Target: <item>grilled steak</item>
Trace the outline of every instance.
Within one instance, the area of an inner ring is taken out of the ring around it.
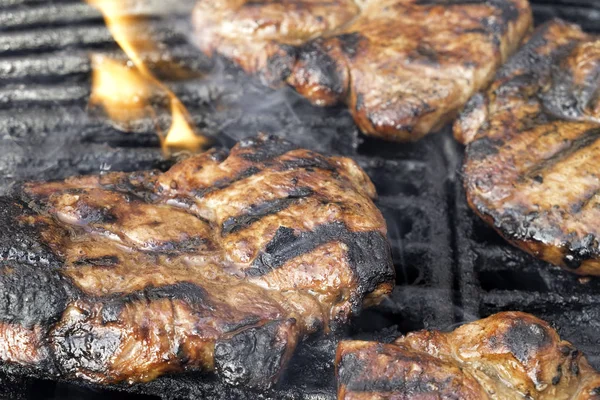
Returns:
[[[545,322],[531,315],[518,312],[503,312],[481,320],[466,324],[449,333],[437,331],[419,331],[399,338],[391,344],[360,341],[344,341],[339,344],[336,359],[338,386],[338,399],[352,400],[413,399],[469,399],[476,400],[489,399],[500,400],[529,399],[568,400],[600,399],[600,374],[591,367],[583,355],[568,342],[561,340],[556,332]]]
[[[100,383],[147,381],[165,373],[191,369],[213,370],[228,383],[264,388],[275,382],[299,340],[318,331],[329,331],[343,324],[364,305],[375,304],[392,288],[394,277],[383,217],[371,200],[375,195],[374,187],[364,172],[351,159],[323,156],[272,137],[261,136],[241,142],[230,152],[215,150],[181,161],[166,172],[110,173],[98,176],[78,177],[59,182],[26,183],[17,197],[0,197],[0,359],[4,364],[20,366],[42,375],[81,378]]]
[[[431,131],[438,129],[455,116],[472,94],[486,85],[492,78],[496,69],[517,47],[531,25],[531,13],[527,0],[291,0],[199,0],[194,13],[197,42],[202,51],[210,55],[218,53],[234,61],[249,73],[256,74],[273,86],[285,81],[315,105],[347,104],[362,132],[392,140],[416,140]]]
[[[600,154],[600,39],[584,33],[576,26],[559,21],[552,21],[536,30],[531,39],[498,73],[487,93],[476,95],[470,100],[465,112],[455,125],[455,135],[467,144],[464,170],[466,191],[471,207],[511,242],[542,259],[583,275],[600,275],[600,251],[598,241],[600,230],[600,165],[597,158]]]

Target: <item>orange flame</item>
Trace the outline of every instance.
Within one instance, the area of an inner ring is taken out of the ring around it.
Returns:
[[[92,59],[93,74],[92,79],[92,94],[89,101],[93,104],[102,105],[109,117],[116,122],[125,126],[131,119],[140,118],[149,114],[153,114],[149,105],[151,97],[159,93],[166,95],[169,101],[172,117],[171,126],[165,136],[158,128],[163,150],[167,153],[174,149],[197,151],[206,146],[208,142],[207,138],[196,133],[192,125],[190,116],[184,105],[168,87],[157,79],[143,60],[142,53],[157,51],[156,45],[151,40],[145,40],[134,37],[131,27],[139,23],[138,18],[123,12],[123,0],[87,0],[88,3],[96,8],[103,14],[106,24],[114,39],[131,61],[131,65],[125,65],[108,57],[95,55]]]

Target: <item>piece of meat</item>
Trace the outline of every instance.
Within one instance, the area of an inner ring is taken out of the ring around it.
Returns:
[[[0,361],[52,377],[81,378],[99,383],[147,381],[165,373],[194,369],[214,371],[230,384],[264,388],[275,382],[299,340],[318,331],[328,332],[346,323],[364,305],[376,304],[393,287],[394,275],[384,219],[372,201],[376,189],[356,162],[342,157],[325,157],[273,137],[262,136],[242,141],[230,151],[214,150],[182,160],[165,173],[152,171],[71,178],[64,181],[25,183],[17,196],[0,199]]]
[[[538,257],[582,275],[600,275],[600,251],[598,241],[600,230],[600,164],[596,164],[600,151],[600,38],[583,33],[577,26],[556,20],[539,27],[528,43],[500,70],[488,91],[474,96],[469,102],[464,113],[455,125],[455,136],[467,144],[464,168],[464,181],[469,205],[485,220],[491,224],[510,242]]]
[[[266,84],[277,85],[285,81],[314,104],[324,106],[340,103],[347,105],[360,129],[365,133],[391,140],[415,140],[441,127],[455,116],[472,94],[489,83],[498,67],[518,46],[532,24],[531,12],[527,0],[214,0],[199,0],[194,12],[195,37],[201,50],[210,56],[216,53],[232,60],[249,73],[258,75]]]
[[[502,312],[487,318],[463,325],[451,332],[429,331],[425,330],[408,334],[389,344],[363,341],[342,341],[338,346],[336,360],[339,400],[423,400],[427,399],[496,400],[528,399],[533,400],[583,400],[600,399],[600,374],[591,367],[583,355],[568,342],[561,340],[556,332],[545,322],[529,314],[518,312]]]

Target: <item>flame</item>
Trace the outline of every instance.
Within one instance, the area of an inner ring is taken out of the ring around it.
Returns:
[[[206,146],[208,142],[207,138],[196,133],[191,122],[190,116],[184,105],[168,87],[157,79],[144,61],[142,54],[159,50],[152,41],[136,38],[131,28],[139,23],[139,18],[123,12],[123,0],[85,0],[92,6],[96,8],[103,14],[106,24],[114,39],[130,60],[130,65],[126,65],[108,57],[96,55],[92,57],[92,94],[90,100],[92,104],[102,105],[110,118],[120,124],[125,125],[132,119],[154,114],[149,106],[151,98],[159,94],[163,95],[169,100],[172,117],[171,125],[166,135],[158,129],[163,150],[167,153],[174,149],[197,151]]]
[[[100,55],[92,55],[92,91],[89,104],[102,106],[109,117],[121,126],[126,125],[133,119],[140,119],[148,115],[149,100],[157,90],[134,66],[124,64],[111,58]]]

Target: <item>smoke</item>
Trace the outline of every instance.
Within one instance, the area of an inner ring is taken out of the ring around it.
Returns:
[[[249,76],[231,63],[217,56],[210,60],[194,46],[197,40],[189,16],[171,18],[171,24],[185,40],[186,51],[180,51],[178,55],[183,56],[183,63],[193,64],[202,70],[202,77],[197,80],[180,85],[178,89],[174,89],[195,118],[200,121],[199,130],[212,137],[217,144],[230,145],[234,142],[247,137],[254,136],[260,132],[275,134],[303,147],[323,152],[347,154],[353,153],[360,142],[358,131],[349,112],[345,107],[329,108],[315,107],[292,89],[284,85],[279,88],[270,88],[263,85],[254,77]]]

